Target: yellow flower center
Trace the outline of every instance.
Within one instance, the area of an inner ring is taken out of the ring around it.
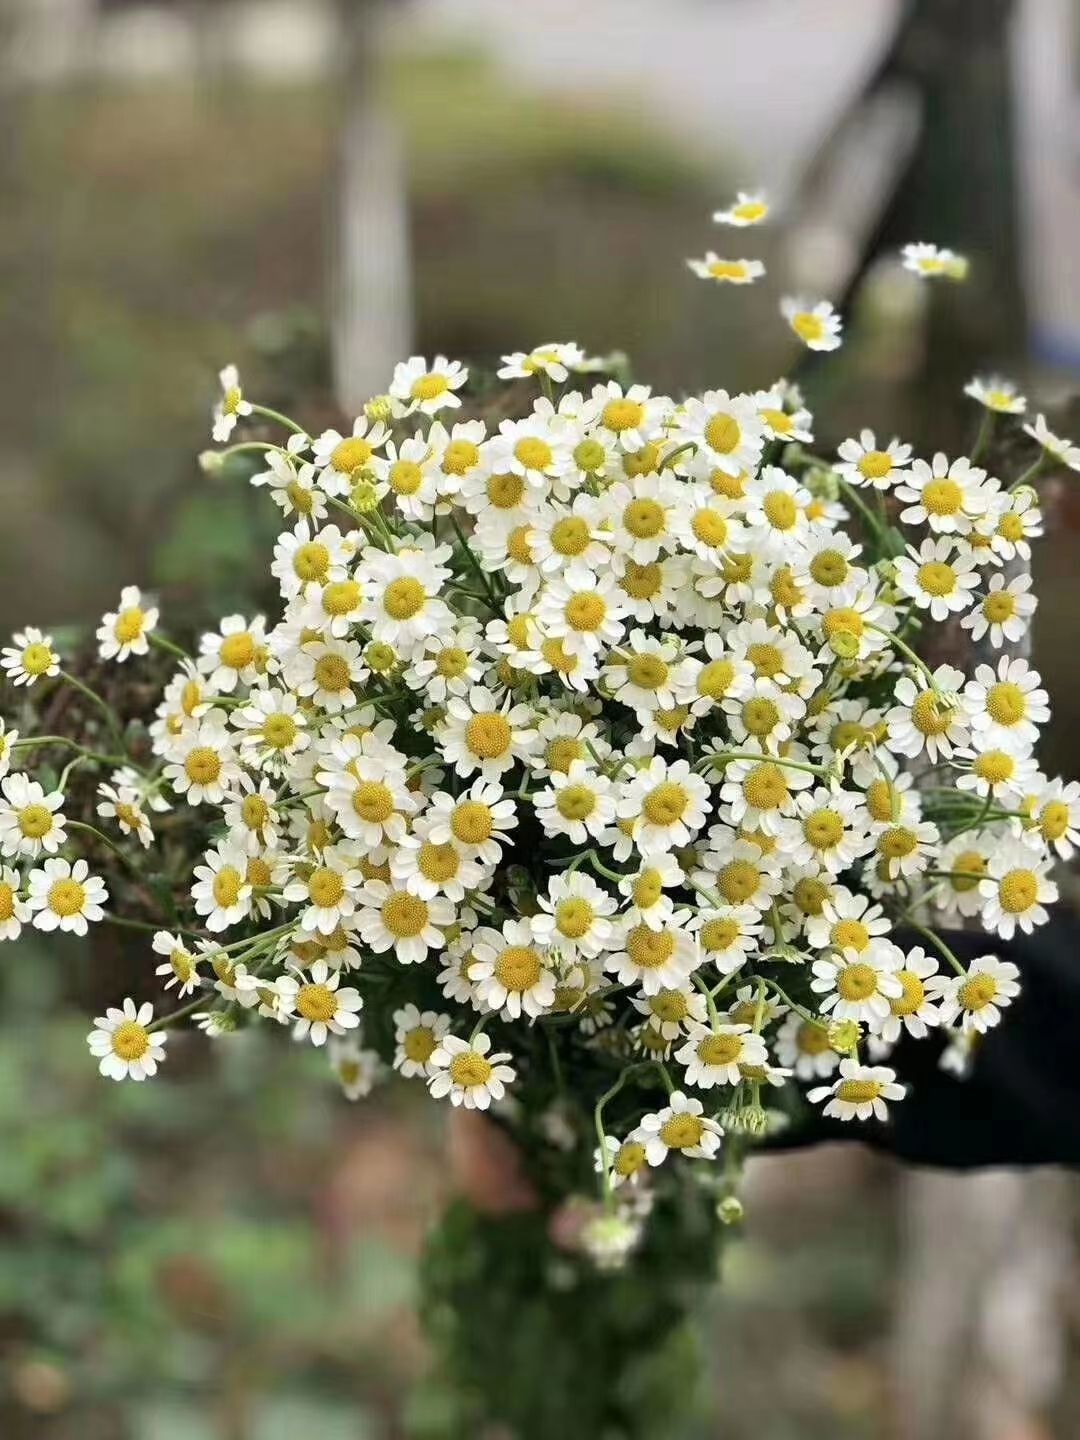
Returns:
[[[53,654],[48,646],[40,643],[35,643],[26,647],[22,653],[21,662],[23,670],[29,675],[36,677],[43,675],[51,668],[54,660]]]
[[[991,750],[979,756],[972,767],[976,775],[993,785],[1005,783],[1012,778],[1016,770],[1016,762],[1013,756],[1002,750]]]
[[[53,814],[45,805],[33,804],[18,811],[17,819],[20,831],[24,838],[34,840],[42,839],[51,832],[54,823]]]
[[[649,999],[649,1008],[653,1016],[665,1023],[678,1023],[685,1019],[689,1012],[686,997],[682,991],[675,989],[665,989]]]
[[[605,405],[601,414],[601,424],[608,429],[618,433],[637,428],[645,418],[645,406],[638,402],[627,398],[617,398],[611,400]]]
[[[516,442],[514,449],[514,457],[526,470],[545,471],[553,464],[553,453],[549,445],[537,437],[524,437]]]
[[[225,637],[222,641],[219,654],[223,666],[240,671],[252,664],[256,657],[256,645],[253,637],[247,631]]]
[[[925,987],[920,977],[910,970],[903,969],[897,972],[897,977],[903,988],[902,996],[890,999],[890,1006],[892,1014],[899,1017],[915,1014],[923,1003],[926,995]]]
[[[830,933],[830,941],[833,946],[842,950],[853,950],[860,953],[866,949],[870,943],[871,937],[868,928],[858,920],[847,918],[834,923]]]
[[[487,483],[487,497],[495,508],[507,510],[515,508],[521,501],[525,490],[525,480],[517,473],[509,472],[491,475]]]
[[[395,937],[401,939],[414,938],[420,935],[429,923],[429,907],[425,901],[404,891],[398,891],[387,897],[381,908],[382,919],[387,930]]]
[[[652,539],[663,532],[666,519],[665,508],[658,502],[650,498],[640,498],[630,502],[624,509],[622,520],[625,528],[635,539]]]
[[[565,617],[571,628],[579,633],[591,633],[600,628],[607,615],[607,604],[601,595],[588,592],[579,592],[572,596],[565,606]]]
[[[1026,869],[1013,869],[1003,876],[999,884],[999,895],[1002,909],[1012,915],[1023,914],[1038,903],[1038,878],[1034,871]]]
[[[345,895],[345,886],[342,876],[336,871],[328,867],[320,867],[314,870],[308,881],[308,893],[313,904],[321,908],[330,908],[337,905]]]
[[[993,685],[988,693],[986,704],[988,713],[995,722],[1004,727],[1010,727],[1019,723],[1025,716],[1027,707],[1024,693],[1018,685],[1007,681]]]
[[[379,781],[366,781],[359,784],[353,794],[352,805],[354,812],[365,822],[373,824],[384,824],[396,810],[392,790],[384,783]]]
[[[331,557],[328,547],[319,541],[311,541],[299,546],[294,553],[292,562],[295,575],[305,582],[325,582],[330,567]]]
[[[442,884],[454,878],[460,867],[460,857],[454,846],[449,842],[441,844],[427,842],[421,845],[417,860],[418,869],[425,879],[436,884]]]
[[[888,453],[878,450],[868,452],[861,459],[856,466],[864,478],[868,480],[878,480],[883,479],[891,473],[893,462]]]
[[[828,897],[829,891],[826,883],[814,877],[805,877],[796,882],[792,894],[793,901],[801,913],[808,916],[818,916],[822,914],[824,902]]]
[[[826,326],[823,319],[809,312],[799,312],[793,316],[791,323],[794,330],[805,343],[810,344],[822,340],[826,334]]]
[[[998,524],[997,533],[1000,537],[1015,544],[1024,538],[1024,523],[1022,517],[1013,511],[1004,515]]]
[[[383,598],[383,609],[393,620],[405,621],[414,617],[424,606],[426,595],[423,585],[415,578],[403,576],[390,582],[385,591]]]
[[[573,457],[576,464],[581,470],[589,474],[593,474],[602,469],[607,458],[607,453],[603,445],[595,439],[584,439],[576,446],[573,452]]]
[[[882,1087],[880,1082],[873,1080],[846,1079],[839,1082],[836,1089],[836,1097],[842,1101],[856,1105],[874,1101],[880,1097]]]
[[[336,693],[348,689],[350,685],[350,669],[347,659],[338,653],[330,652],[319,657],[314,666],[313,676],[319,689],[329,693]]]
[[[556,808],[565,819],[572,821],[583,821],[593,814],[597,805],[597,799],[595,791],[584,785],[569,785],[559,790],[556,795]]]
[[[245,878],[238,870],[231,866],[224,866],[215,875],[212,888],[215,901],[221,907],[228,908],[236,904]]]
[[[657,690],[666,682],[671,669],[660,656],[647,654],[636,654],[631,656],[626,665],[627,676],[631,683],[640,688],[650,690]]]
[[[532,565],[534,556],[529,541],[530,530],[528,525],[521,525],[513,529],[507,539],[506,546],[509,557],[519,564],[526,565]]]
[[[334,991],[324,984],[307,983],[300,987],[297,996],[297,1009],[303,1018],[312,1023],[326,1024],[333,1019],[337,1011],[337,1001]]]
[[[715,953],[727,950],[740,936],[740,926],[736,921],[722,918],[713,918],[706,922],[700,933],[701,945],[706,952]]]
[[[886,860],[900,860],[914,853],[918,845],[918,839],[915,833],[906,827],[893,825],[879,836],[877,848],[879,855]]]
[[[571,764],[584,756],[584,747],[580,741],[571,737],[558,737],[547,744],[545,751],[545,761],[550,771],[558,773],[567,773]]]
[[[831,1048],[826,1027],[810,1022],[804,1021],[798,1028],[795,1034],[795,1044],[801,1054],[809,1056],[817,1056],[826,1052]]]
[[[465,1090],[486,1085],[492,1076],[493,1066],[481,1053],[471,1050],[454,1055],[449,1068],[451,1077],[455,1085]]]
[[[252,794],[245,797],[241,805],[241,816],[246,827],[252,830],[258,830],[265,826],[270,816],[270,807],[265,798],[257,794]]]
[[[790,530],[795,524],[799,512],[793,496],[784,491],[772,491],[767,494],[763,503],[763,510],[770,525],[776,530]]]
[[[258,887],[267,887],[271,885],[272,879],[272,872],[269,864],[260,857],[251,857],[248,861],[246,871],[246,879],[248,884]]]
[[[431,401],[444,395],[449,389],[449,382],[445,376],[437,373],[422,375],[411,386],[410,394],[412,399],[421,403]]]
[[[145,613],[138,606],[120,611],[114,624],[114,636],[122,644],[129,644],[139,638],[143,631],[145,623]]]
[[[706,665],[698,676],[697,687],[700,694],[709,699],[716,701],[724,697],[731,685],[735,675],[735,666],[730,660],[718,659]]]
[[[715,511],[706,508],[697,510],[693,515],[691,521],[691,529],[695,539],[713,549],[720,549],[726,543],[729,531],[729,526],[724,516]]]
[[[838,974],[836,984],[837,991],[844,1000],[852,1002],[864,1001],[876,993],[878,988],[876,972],[871,966],[861,963],[845,966]]]
[[[15,891],[9,883],[0,881],[0,924],[9,921],[15,916]]]
[[[893,799],[899,795],[891,783],[882,778],[872,782],[867,788],[865,796],[868,810],[872,818],[879,823],[884,823],[893,819]]]
[[[512,742],[512,729],[505,716],[498,713],[481,713],[471,717],[465,727],[465,744],[470,753],[481,759],[496,759],[506,754],[510,749]]]
[[[656,785],[645,797],[643,803],[643,813],[650,823],[657,826],[670,826],[682,819],[690,804],[690,796],[685,787],[677,783],[668,781]]]
[[[494,831],[494,818],[489,807],[479,801],[469,800],[459,803],[452,812],[450,823],[452,833],[462,844],[479,845],[489,840]]]
[[[815,582],[826,587],[834,587],[842,584],[847,578],[850,568],[846,559],[839,551],[832,549],[824,549],[816,554],[810,564],[810,573]]]
[[[561,935],[571,940],[577,940],[587,934],[593,923],[595,916],[593,906],[582,897],[570,897],[560,902],[555,913],[556,927]]]
[[[613,1168],[618,1175],[625,1178],[629,1178],[640,1171],[646,1162],[646,1154],[645,1147],[639,1142],[627,1140],[621,1144],[612,1161]]]
[[[736,859],[729,862],[722,867],[717,876],[717,888],[722,897],[729,903],[734,904],[744,903],[756,893],[761,883],[761,871],[747,859]]]
[[[521,946],[508,946],[497,957],[494,966],[494,976],[507,991],[521,993],[528,991],[540,980],[543,968],[539,953],[531,947]]]
[[[924,691],[917,696],[912,706],[912,722],[916,729],[925,736],[942,736],[948,731],[955,717],[955,711],[944,705],[940,696],[935,691]]]
[[[48,891],[48,907],[58,916],[65,918],[81,913],[86,902],[86,891],[83,885],[71,878],[66,878],[55,881]]]
[[[962,1008],[970,1012],[975,1012],[991,1004],[998,995],[998,984],[993,976],[984,972],[978,972],[965,980],[958,990],[957,998]]]
[[[204,786],[214,783],[220,775],[222,768],[222,761],[216,751],[210,747],[204,746],[194,748],[185,759],[185,773],[192,783]]]
[[[429,1060],[437,1045],[435,1034],[431,1028],[420,1024],[407,1032],[402,1041],[402,1047],[407,1058],[415,1063],[424,1064]]]
[[[781,715],[778,707],[773,700],[763,697],[756,697],[744,703],[742,710],[743,723],[749,734],[759,737],[768,736],[781,721]]]
[[[1046,841],[1053,842],[1062,838],[1070,827],[1070,810],[1068,805],[1060,801],[1052,801],[1043,807],[1039,817],[1040,832]]]
[[[1005,624],[1016,612],[1016,605],[1014,597],[1008,591],[997,591],[988,595],[983,602],[982,611],[985,618],[992,624]]]
[[[768,213],[768,205],[762,201],[744,201],[733,207],[732,214],[735,218],[749,224],[757,223],[764,219]]]
[[[953,871],[965,873],[954,875],[950,882],[953,889],[960,893],[970,892],[976,889],[979,882],[978,877],[984,874],[987,868],[987,862],[984,856],[972,849],[958,854],[953,862]]]
[[[296,512],[308,516],[314,509],[314,497],[312,491],[306,488],[294,479],[285,488],[285,493],[291,505]]]
[[[808,815],[803,822],[803,833],[810,844],[819,851],[827,850],[839,844],[844,835],[844,823],[840,814],[833,809],[823,808]]]
[[[931,480],[924,488],[922,494],[922,503],[928,514],[940,517],[954,516],[962,511],[963,503],[963,493],[959,484],[948,477]]]
[[[553,549],[559,554],[566,556],[577,556],[584,552],[590,543],[591,537],[589,526],[584,519],[574,516],[569,516],[558,521],[552,528],[550,537]]]
[[[750,771],[743,782],[743,792],[748,804],[759,811],[770,811],[778,809],[788,801],[790,793],[782,768],[767,762],[756,766]]]
[[[675,940],[669,933],[655,930],[644,924],[638,924],[631,928],[627,935],[626,944],[627,953],[632,961],[640,968],[648,970],[661,968],[670,960],[675,951]]]
[[[937,561],[925,563],[918,568],[917,575],[918,584],[925,592],[933,597],[945,597],[955,592],[957,581],[956,573],[951,565]]]
[[[758,642],[753,644],[748,647],[747,655],[758,676],[771,679],[784,670],[784,659],[781,651],[776,645]]]
[[[359,583],[354,580],[344,580],[330,583],[323,589],[321,602],[323,609],[328,616],[335,617],[346,616],[358,606],[362,597],[362,591]]]
[[[111,1045],[113,1052],[124,1061],[133,1062],[142,1058],[149,1050],[151,1046],[150,1036],[143,1026],[131,1020],[124,1020],[112,1034]]]
[[[711,277],[719,281],[739,281],[747,277],[747,268],[744,262],[725,260],[719,260],[708,264],[708,272]]]
[[[697,1046],[697,1057],[706,1066],[721,1066],[736,1062],[744,1050],[743,1038],[737,1034],[710,1034],[702,1039]]]
[[[705,1129],[703,1119],[699,1116],[682,1113],[673,1115],[662,1124],[659,1134],[661,1139],[668,1148],[679,1150],[693,1148],[700,1143]]]
[[[372,446],[363,437],[354,437],[340,441],[331,454],[330,463],[337,472],[348,475],[368,464],[373,454]]]
[[[463,476],[480,463],[480,450],[473,442],[463,439],[455,439],[448,445],[442,459],[442,469],[448,473]]]
[[[705,427],[704,434],[707,445],[716,453],[726,455],[733,453],[741,443],[742,437],[741,427],[733,415],[721,412],[712,416]]]

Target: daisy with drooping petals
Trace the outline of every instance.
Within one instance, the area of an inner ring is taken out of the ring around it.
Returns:
[[[884,1122],[888,1117],[887,1103],[902,1100],[907,1092],[904,1085],[897,1083],[896,1072],[888,1067],[862,1065],[856,1059],[848,1058],[841,1061],[839,1078],[830,1085],[816,1088],[807,1093],[812,1104],[824,1104],[823,1115],[844,1121],[877,1119]]]
[[[1018,415],[1026,412],[1027,402],[1014,383],[996,376],[985,379],[974,377],[964,388],[964,393],[989,410],[999,414]]]
[[[1055,460],[1073,470],[1080,471],[1080,447],[1068,440],[1057,436],[1047,425],[1044,415],[1039,414],[1034,423],[1023,427],[1025,432],[1041,446],[1046,454]]]
[[[575,342],[561,343],[541,344],[529,352],[516,352],[502,357],[503,364],[496,373],[500,379],[530,378],[542,374],[559,384],[566,382],[570,370],[578,368],[584,359],[584,353]]]
[[[789,296],[782,301],[781,312],[790,327],[808,349],[819,351],[832,351],[841,345],[842,320],[828,300],[814,302]]]
[[[904,269],[924,279],[946,278],[953,280],[963,280],[967,276],[969,265],[967,258],[949,249],[925,242],[915,242],[904,245],[901,254]]]
[[[213,410],[212,437],[216,443],[224,443],[228,441],[240,417],[246,417],[252,413],[252,406],[243,396],[238,370],[235,365],[229,364],[218,373],[222,395]]]
[[[650,1166],[660,1166],[671,1151],[693,1158],[713,1159],[720,1150],[723,1131],[718,1123],[705,1115],[703,1103],[676,1090],[669,1097],[669,1105],[657,1112],[645,1115],[632,1136],[645,1145],[647,1159]]]

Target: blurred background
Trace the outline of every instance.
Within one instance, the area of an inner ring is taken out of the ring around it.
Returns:
[[[251,393],[320,427],[384,389],[397,357],[438,351],[480,362],[553,338],[628,352],[635,375],[665,389],[763,387],[795,362],[774,309],[780,290],[830,296],[849,313],[847,346],[825,370],[803,366],[823,453],[864,424],[950,453],[970,445],[977,420],[959,393],[974,372],[1013,376],[1062,434],[1080,432],[1080,4],[1060,0],[309,0],[0,0],[0,635],[28,623],[57,627],[98,615],[128,581],[154,588],[189,624],[253,602],[278,513],[246,487],[224,490],[198,471],[218,368],[236,361]],[[347,1440],[445,1433],[414,1318],[417,1248],[448,1184],[437,1114],[395,1086],[356,1110],[337,1098],[316,1056],[251,1035],[216,1050],[180,1046],[161,1081],[147,1088],[99,1083],[84,1053],[86,1021],[149,956],[25,943],[0,968],[0,1433],[4,1440]],[[746,1236],[731,1252],[709,1330],[718,1417],[699,1432],[739,1440],[1068,1440],[1080,1433],[1077,1187],[1065,1174],[911,1174],[853,1147],[759,1161],[751,1167]],[[1035,568],[1041,603],[1034,651],[1056,708],[1043,768],[1075,777],[1080,698],[1076,494],[1051,485]],[[734,297],[704,288],[682,262],[709,247],[765,256],[770,284]],[[949,245],[972,257],[966,287],[927,287],[898,269],[896,249],[914,239]],[[716,232],[708,218],[738,187],[768,189],[778,218],[765,232]]]

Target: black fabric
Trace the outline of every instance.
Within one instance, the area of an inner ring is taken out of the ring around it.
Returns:
[[[1080,1167],[1080,923],[1073,917],[1060,914],[1030,937],[1019,935],[1009,944],[978,933],[941,932],[962,961],[990,952],[1019,966],[1022,992],[993,1031],[982,1038],[970,1076],[963,1081],[939,1068],[942,1040],[903,1038],[890,1061],[910,1088],[905,1100],[890,1107],[889,1124],[829,1121],[809,1108],[770,1148],[794,1148],[829,1140],[859,1140],[913,1163],[960,1169],[984,1166],[1058,1164]],[[896,937],[906,949],[921,942],[917,934]]]

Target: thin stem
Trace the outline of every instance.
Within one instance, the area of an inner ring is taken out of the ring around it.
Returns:
[[[294,433],[306,437],[307,433],[304,428],[286,416],[275,410],[261,405],[251,404],[251,413],[280,424]]]
[[[116,742],[120,748],[124,748],[119,718],[109,704],[96,692],[68,671],[61,669],[59,673],[62,678],[80,692],[102,711],[106,718],[110,729]]]
[[[184,661],[191,662],[192,658],[188,652],[156,630],[151,631],[148,638],[152,644]]]
[[[27,737],[16,741],[12,749],[17,750],[55,744],[61,744],[71,748],[84,758],[103,764],[116,766],[131,763],[126,755],[108,755],[90,750],[65,736],[53,735]]]
[[[1048,451],[1044,450],[1036,461],[1026,470],[1020,476],[1008,489],[1006,493],[1010,494],[1024,486],[1031,486],[1039,475],[1053,464],[1055,457]]]
[[[951,949],[935,932],[919,924],[908,914],[905,918],[905,922],[932,945],[953,968],[956,974],[961,977],[966,977],[967,971]]]
[[[472,551],[462,530],[456,514],[451,513],[451,522],[456,536],[460,544],[467,563],[479,580],[488,598],[489,603],[494,610],[498,611],[500,607],[494,589],[476,556]]]
[[[937,689],[932,673],[924,662],[911,647],[901,640],[897,634],[871,622],[865,621],[865,628],[881,635],[892,645],[897,649],[923,674],[932,690]]]
[[[755,761],[803,771],[822,778],[826,777],[829,773],[828,767],[817,766],[806,762],[798,762],[765,753],[753,752],[724,751],[705,756],[696,768],[701,768],[707,765],[725,764],[730,761],[737,760]]]

